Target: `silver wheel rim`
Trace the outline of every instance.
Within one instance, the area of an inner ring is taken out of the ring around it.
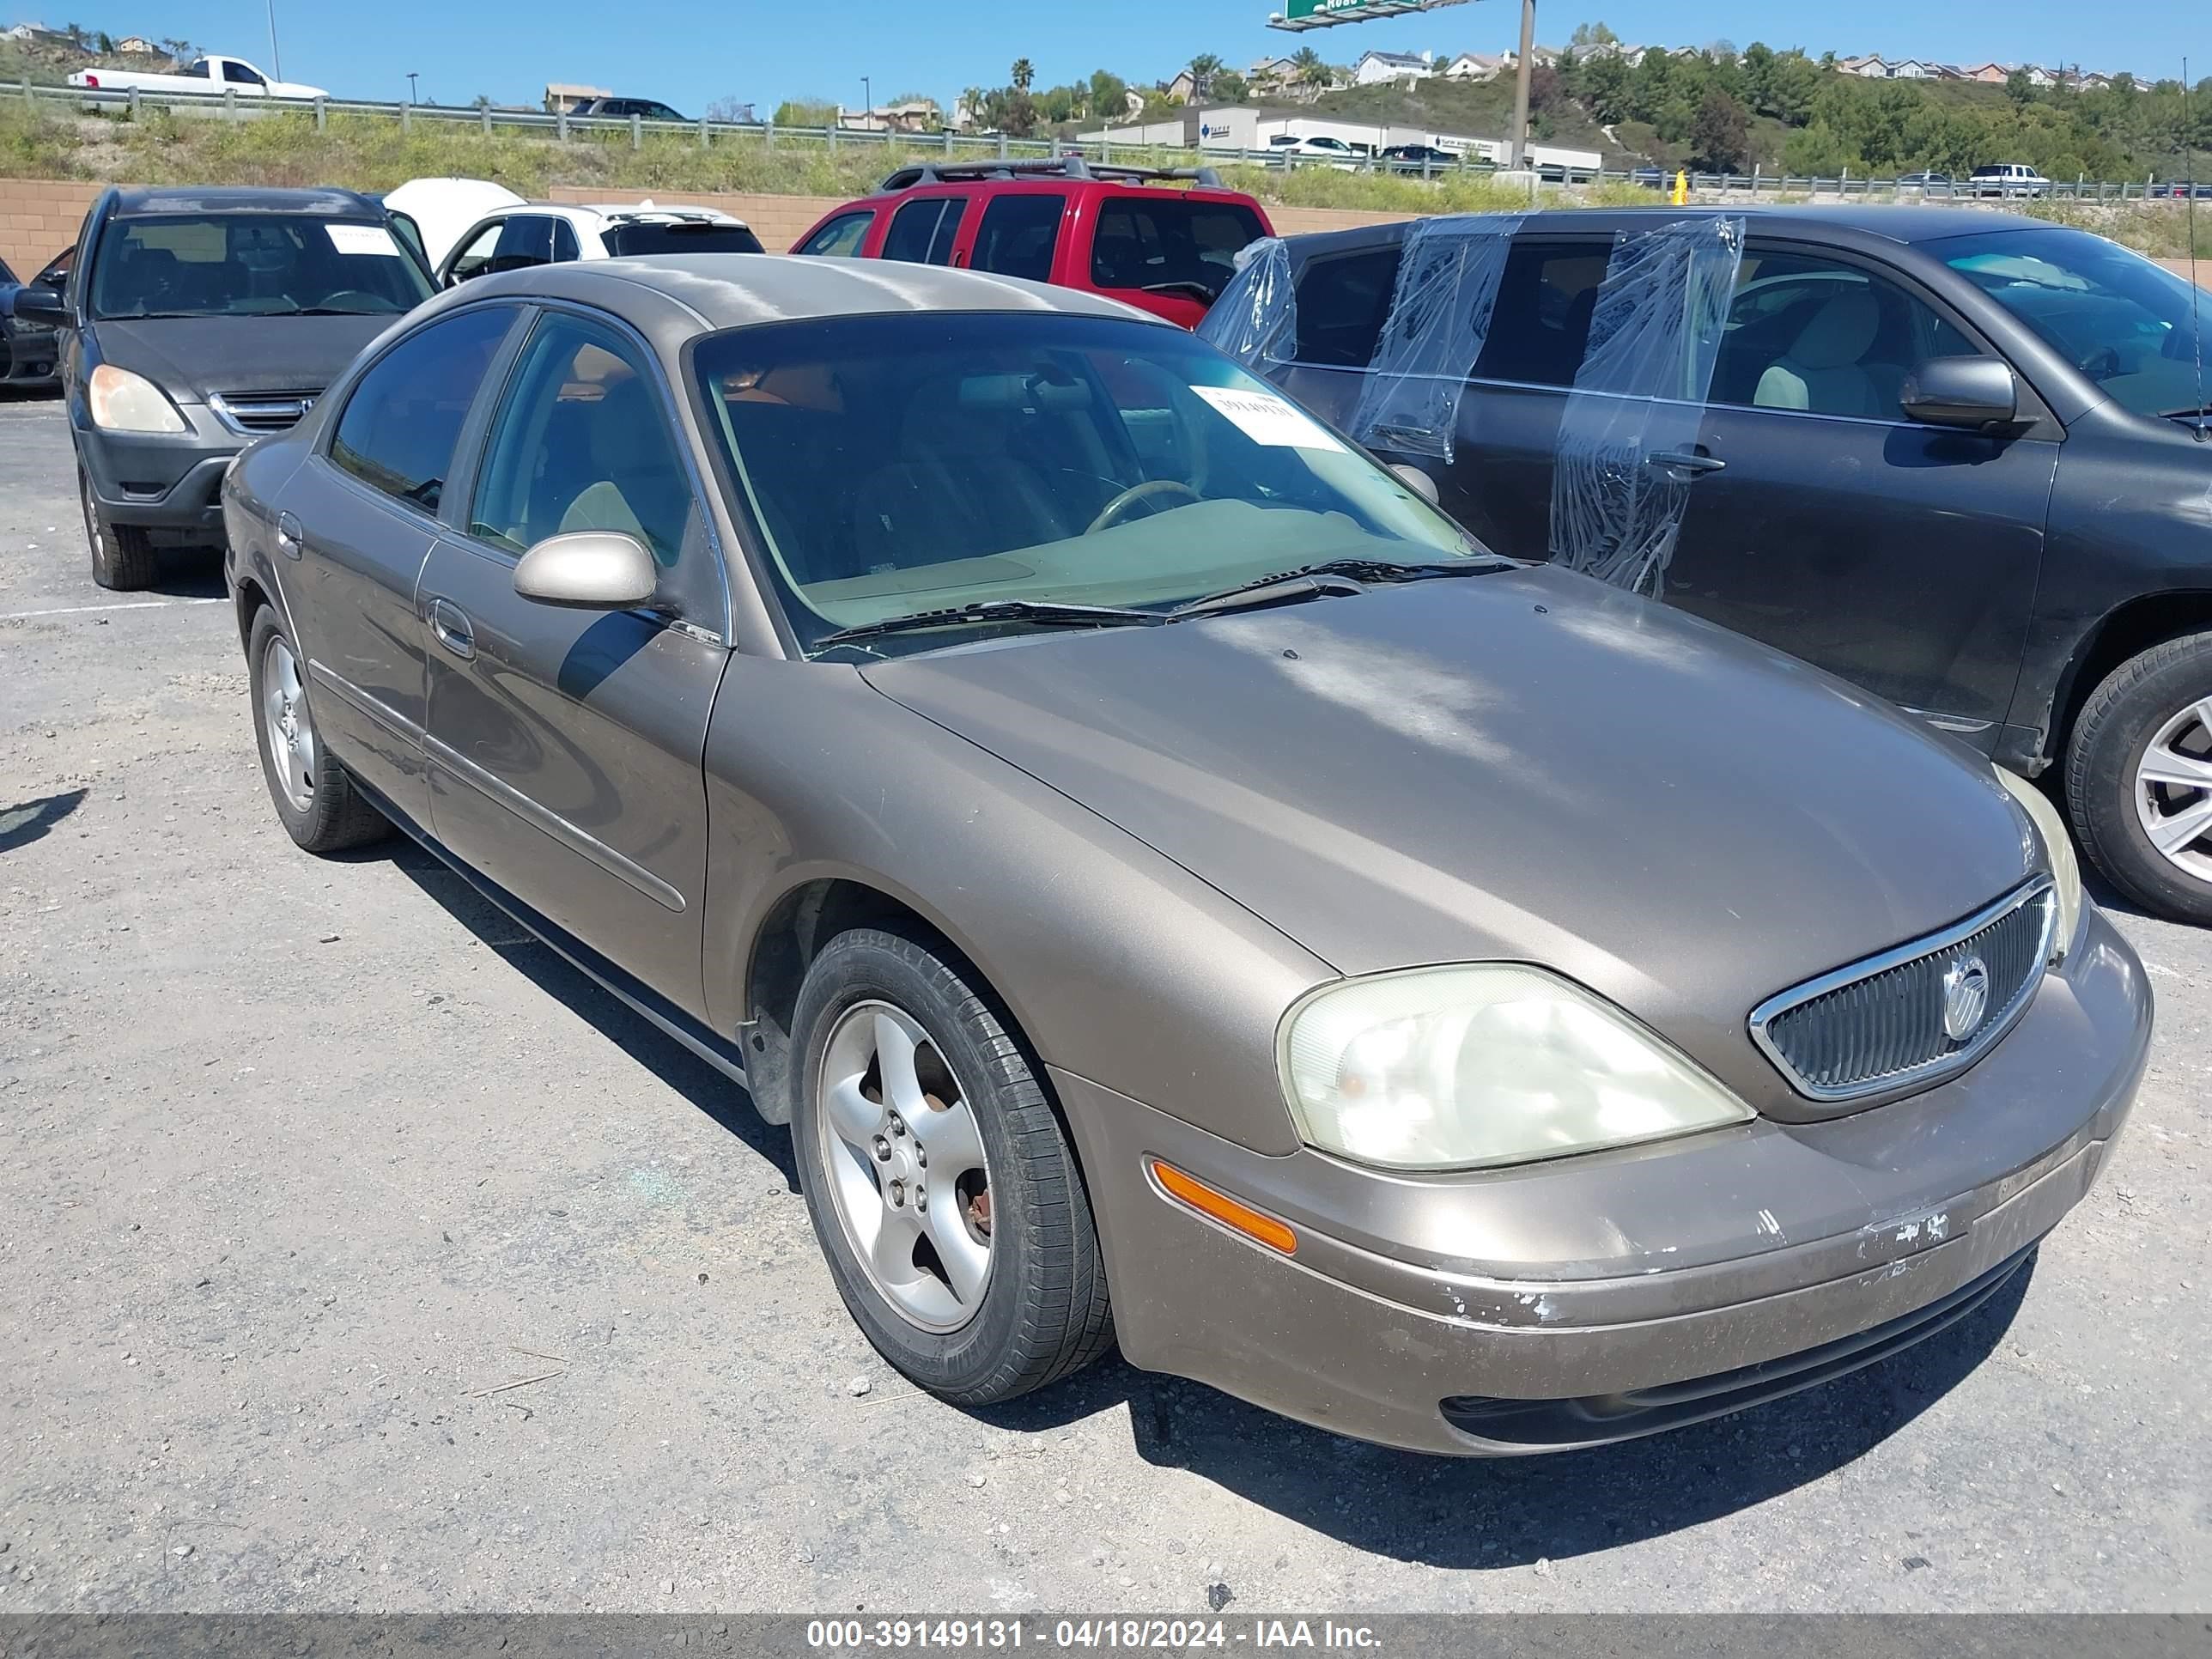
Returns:
[[[2173,866],[2196,880],[2212,881],[2212,696],[2191,704],[2170,718],[2153,738],[2136,768],[2135,797],[2138,820],[2154,848]]]
[[[980,1308],[993,1268],[992,1194],[988,1159],[969,1092],[919,1022],[890,1003],[871,1000],[848,1009],[834,1025],[823,1048],[817,1115],[828,1194],[840,1226],[872,1285],[905,1321],[927,1333],[946,1334],[969,1324]]]
[[[317,750],[315,737],[298,663],[282,635],[270,637],[264,653],[261,702],[265,737],[271,763],[286,798],[295,809],[304,811],[313,806]]]

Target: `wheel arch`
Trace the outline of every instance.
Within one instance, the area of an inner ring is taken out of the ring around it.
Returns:
[[[2169,640],[2212,629],[2212,588],[2190,588],[2136,596],[2109,611],[2085,633],[2066,665],[2057,687],[2046,752],[2056,760],[2064,756],[2084,706],[2100,684],[2124,662]]]

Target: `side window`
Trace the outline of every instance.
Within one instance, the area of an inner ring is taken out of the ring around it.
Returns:
[[[943,198],[915,200],[900,206],[894,214],[878,256],[885,259],[915,263],[927,262],[940,222],[951,204]]]
[[[504,231],[505,221],[495,221],[484,227],[453,260],[449,272],[455,281],[465,281],[484,273],[489,269],[494,252]]]
[[[943,265],[950,264],[957,238],[969,206],[969,198],[963,197],[946,198],[945,210],[939,221],[927,257],[930,264]]]
[[[1066,198],[1060,194],[1023,194],[997,195],[986,207],[976,237],[971,264],[975,270],[1042,282],[1049,281]]]
[[[575,316],[553,313],[543,319],[516,364],[489,436],[471,514],[471,533],[517,554],[556,534],[596,530],[627,533],[644,542],[664,568],[677,565],[692,526],[695,496],[654,381],[630,343],[605,328]]]
[[[573,226],[567,220],[554,220],[552,258],[556,263],[574,261],[581,257],[580,240]]]
[[[833,257],[858,257],[873,218],[872,212],[860,211],[838,216],[822,226],[796,251],[800,254]]]
[[[1315,260],[1300,276],[1297,284],[1295,361],[1302,364],[1334,368],[1365,368],[1371,361],[1391,303],[1402,252],[1401,246],[1392,246]]]
[[[1475,379],[1546,386],[1571,387],[1580,368],[1611,251],[1608,244],[1520,242],[1509,253]]]
[[[404,338],[356,382],[337,426],[329,453],[333,464],[379,489],[434,516],[464,423],[487,369],[515,319],[513,307],[497,305],[440,319]]]
[[[494,273],[535,267],[553,262],[553,221],[543,216],[520,214],[507,220],[492,253],[488,270]]]
[[[1711,392],[1711,402],[1844,417],[1897,421],[1904,418],[1899,400],[1905,380],[1918,363],[1929,358],[1980,355],[1974,344],[1953,324],[1893,282],[1853,264],[1818,255],[1753,250],[1743,259]]]
[[[227,61],[224,65],[224,80],[228,83],[259,86],[265,84],[264,77],[247,66],[234,61]]]

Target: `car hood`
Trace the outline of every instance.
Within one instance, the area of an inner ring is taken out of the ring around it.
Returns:
[[[1753,1102],[1789,1107],[1788,1090],[1748,1042],[1747,1014],[1771,994],[1959,919],[2021,883],[2039,856],[2026,817],[1970,751],[1825,673],[1695,619],[1547,566],[1414,585],[1164,628],[1044,636],[873,665],[863,672],[878,690],[1086,806],[1211,884],[1347,975],[1443,961],[1521,960],[1547,964],[1611,999],[1662,1032]]]
[[[294,391],[319,392],[331,383],[362,349],[398,319],[393,313],[356,316],[253,316],[100,320],[94,323],[100,360],[144,376],[185,401],[204,402],[210,394]]]

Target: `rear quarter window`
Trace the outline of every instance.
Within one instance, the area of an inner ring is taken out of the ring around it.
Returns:
[[[1033,281],[1049,282],[1066,198],[1059,193],[1009,193],[992,198],[984,210],[970,262],[974,269]]]

